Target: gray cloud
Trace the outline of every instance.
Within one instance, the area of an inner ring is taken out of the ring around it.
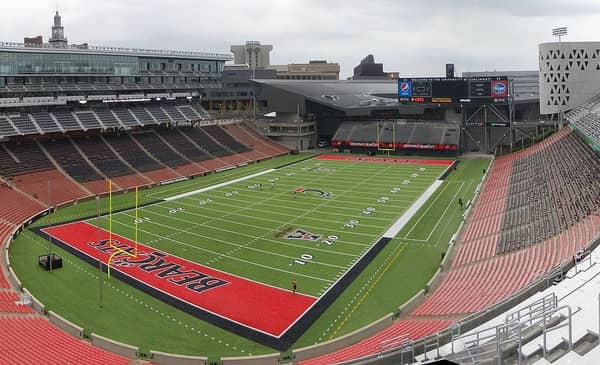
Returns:
[[[409,76],[442,74],[445,62],[455,62],[458,71],[475,71],[487,69],[537,69],[537,44],[553,40],[549,30],[555,26],[569,26],[568,40],[592,40],[598,37],[597,17],[600,13],[600,2],[593,0],[494,0],[454,0],[450,1],[430,0],[413,1],[397,0],[275,0],[222,0],[218,1],[182,0],[175,2],[148,0],[105,0],[101,1],[67,0],[22,0],[3,4],[0,32],[7,41],[20,41],[25,36],[41,35],[48,39],[53,12],[58,4],[70,42],[132,47],[161,48],[228,52],[230,44],[241,44],[247,39],[275,45],[271,57],[273,63],[305,62],[311,59],[322,59],[341,63],[343,77],[350,75],[354,66],[367,54],[372,53],[379,62],[383,62],[387,71],[398,71]]]

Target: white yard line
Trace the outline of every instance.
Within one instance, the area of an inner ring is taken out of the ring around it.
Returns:
[[[166,201],[171,201],[190,196],[198,194],[203,192],[208,191],[226,186],[243,181],[263,175],[269,173],[276,171],[278,171],[274,169],[270,169],[263,171],[232,180],[221,183],[207,187],[199,189],[185,193],[162,199]]]
[[[408,208],[402,216],[384,233],[382,237],[389,238],[394,238],[404,227],[416,214],[425,204],[427,201],[443,183],[443,180],[436,180],[415,202],[412,206]]]

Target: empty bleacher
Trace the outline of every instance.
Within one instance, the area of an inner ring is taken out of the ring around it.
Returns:
[[[62,112],[53,112],[52,114],[65,131],[77,131],[83,129],[74,116],[71,112],[64,111]]]
[[[145,108],[141,107],[133,107],[129,109],[133,115],[137,118],[141,124],[145,126],[148,125],[152,125],[156,124],[156,121]]]
[[[179,111],[176,106],[170,105],[162,105],[161,108],[174,122],[184,122],[189,120]]]
[[[587,137],[592,139],[595,143],[600,144],[600,94],[599,94],[581,106],[567,113],[565,117],[571,124],[573,126],[585,134]]]
[[[127,365],[132,360],[95,347],[63,332],[51,324],[47,319],[35,316],[0,316],[0,355],[0,364],[47,364],[51,365],[66,364],[78,364],[83,363],[91,365]]]
[[[391,341],[393,347],[393,340],[405,336],[405,340],[416,340],[436,332],[447,327],[454,322],[450,320],[401,320],[375,335],[361,341],[353,345],[331,353],[310,359],[298,362],[299,365],[324,365],[341,363],[351,359],[356,359],[382,351],[382,342]]]
[[[253,139],[259,142],[260,147],[258,147],[260,151],[268,155],[278,155],[289,152],[288,148],[275,142],[269,138],[263,135],[256,131],[250,126],[245,123],[240,123],[236,124],[231,124],[227,127],[239,127],[240,130],[248,134]]]
[[[119,129],[124,127],[110,110],[94,110],[93,112],[99,120],[101,120],[103,125],[107,128]]]
[[[187,164],[190,162],[183,158],[169,146],[162,141],[152,130],[133,134],[132,137],[140,143],[150,154],[169,167],[173,167],[182,166]]]
[[[19,134],[19,133],[12,125],[9,120],[6,116],[0,115],[0,138],[4,137],[15,136]]]
[[[74,113],[86,130],[91,130],[104,129],[97,117],[95,113],[91,111],[82,111]]]
[[[32,172],[41,171],[54,168],[53,166],[40,149],[35,142],[22,142],[20,143],[4,143],[0,149],[0,175],[6,177],[10,178],[15,176]]]
[[[224,130],[238,141],[242,143],[250,149],[250,151],[242,153],[251,160],[255,160],[259,159],[276,154],[277,152],[263,141],[259,138],[255,137],[241,128],[239,124],[233,124],[229,125],[225,125],[221,126]]]
[[[397,143],[423,145],[435,144],[458,145],[459,141],[460,131],[459,127],[455,124],[441,121],[422,121],[401,120],[397,121],[386,121],[374,122],[370,121],[360,122],[346,122],[342,123],[334,135],[332,141],[341,143],[342,147],[350,142],[375,143]]]
[[[105,135],[104,137],[108,144],[110,144],[118,153],[121,156],[133,167],[138,171],[145,172],[164,168],[165,166],[161,164],[148,155],[145,151],[132,141],[128,134],[124,133],[117,135]]]
[[[15,303],[20,300],[20,296],[17,293],[8,291],[0,291],[0,313],[35,313],[30,306]]]
[[[595,153],[570,130],[564,129],[539,144],[542,148],[517,155],[513,163],[509,195],[503,219],[502,233],[498,248],[500,253],[520,248],[543,241],[559,233],[588,216],[600,206],[600,161]],[[565,161],[564,154],[570,155],[569,161]]]
[[[217,157],[221,157],[231,155],[232,153],[216,142],[200,128],[186,128],[181,131],[196,144],[206,151],[211,155]]]
[[[86,156],[103,174],[110,178],[132,174],[135,173],[125,165],[118,156],[117,157],[98,136],[89,136],[85,137],[76,137],[72,140]]]
[[[33,117],[43,133],[54,133],[63,131],[56,123],[49,113],[45,112],[39,112],[37,113],[32,113],[31,116]]]
[[[36,134],[40,133],[40,132],[33,123],[31,119],[26,115],[16,115],[12,116],[9,116],[9,118],[14,125],[18,130],[20,134]]]
[[[173,145],[171,145],[154,130],[153,130],[132,135],[148,152],[163,163],[176,171],[181,175],[185,176],[201,174],[210,169],[210,168],[195,162],[189,159],[178,151]]]
[[[210,116],[207,110],[203,108],[200,104],[191,104],[190,106],[199,114],[202,119],[210,119]]]
[[[100,136],[75,137],[73,141],[81,150],[93,165],[105,175],[112,180],[116,187],[129,188],[150,183],[150,181],[136,171],[132,170],[119,155],[115,154]]]
[[[129,134],[124,133],[119,135],[110,135],[104,136],[105,140],[133,167],[140,172],[153,181],[158,182],[172,179],[181,176],[167,166],[156,160],[152,157],[134,141]]]
[[[195,127],[181,127],[179,128],[167,128],[159,130],[159,135],[163,138],[180,153],[189,159],[196,162],[210,159],[212,158],[208,154],[188,140],[184,135],[189,129]]]
[[[115,109],[111,109],[111,112],[120,120],[121,124],[127,128],[137,127],[141,125],[140,124],[136,119],[130,112],[128,109],[122,108],[117,108]]]
[[[236,140],[219,126],[217,125],[208,126],[202,127],[203,130],[228,149],[236,153],[240,153],[249,151],[250,149],[242,144]]]
[[[168,116],[161,108],[160,106],[147,106],[145,109],[152,115],[159,125],[160,124],[168,124],[172,122],[172,121]]]
[[[20,190],[27,193],[34,198],[52,206],[62,203],[82,198],[92,194],[75,181],[72,180],[60,171],[56,169],[52,169],[38,172],[30,172],[23,176],[19,176],[12,179],[12,183]]]
[[[0,183],[0,200],[3,204],[0,204],[0,216],[3,221],[9,222],[15,224],[19,224],[25,221],[34,215],[44,210],[45,208],[42,204],[36,201],[32,198],[23,193],[14,190],[5,184]]]
[[[73,145],[70,140],[65,138],[66,139],[50,140],[46,140],[42,142],[42,145],[60,167],[76,180],[79,182],[85,182],[103,179],[85,160]]]

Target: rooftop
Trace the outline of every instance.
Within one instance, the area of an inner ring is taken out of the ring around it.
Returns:
[[[71,53],[88,54],[111,55],[134,56],[143,56],[166,57],[172,58],[181,57],[189,58],[218,60],[229,61],[233,59],[232,55],[227,53],[216,53],[188,51],[164,50],[150,49],[130,48],[99,46],[75,45],[69,45],[65,47],[57,48],[50,44],[30,44],[11,42],[6,42],[0,41],[0,51],[38,52],[53,53]]]

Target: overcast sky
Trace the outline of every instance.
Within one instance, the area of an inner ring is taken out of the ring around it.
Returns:
[[[69,42],[113,46],[227,52],[231,44],[242,44],[247,40],[257,40],[274,46],[271,56],[271,64],[303,63],[311,59],[320,59],[341,63],[341,79],[351,75],[353,67],[367,54],[374,54],[376,61],[384,63],[384,71],[397,71],[406,76],[432,76],[444,74],[444,63],[455,63],[457,73],[468,71],[537,69],[537,44],[552,41],[551,27],[568,26],[569,34],[565,39],[571,41],[600,40],[600,0],[594,0],[412,0],[180,0],[176,1],[154,0],[2,0],[0,30],[1,40],[22,42],[24,36],[42,35],[48,40],[54,11],[58,6]]]

